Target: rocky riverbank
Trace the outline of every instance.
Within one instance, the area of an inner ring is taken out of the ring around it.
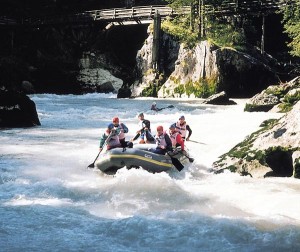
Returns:
[[[259,130],[251,134],[242,142],[238,144],[227,153],[221,156],[219,160],[214,163],[215,172],[218,173],[228,170],[244,175],[249,175],[253,177],[282,176],[293,176],[300,179],[300,104],[299,95],[300,77],[299,77],[282,87],[290,97],[292,93],[298,99],[290,98],[290,111],[285,113],[279,120],[269,120],[264,122]],[[263,94],[276,95],[276,92],[270,93],[271,87],[262,92]],[[285,90],[287,86],[291,87],[289,91]],[[261,100],[264,101],[264,96],[261,96]],[[283,102],[288,98],[283,98],[282,101]],[[279,103],[274,103],[273,106],[277,105]]]

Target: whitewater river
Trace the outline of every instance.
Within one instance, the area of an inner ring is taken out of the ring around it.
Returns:
[[[9,129],[0,131],[0,251],[187,251],[300,251],[300,180],[289,178],[277,178],[255,179],[230,173],[216,175],[211,172],[212,162],[258,128],[262,121],[271,118],[277,118],[281,115],[268,113],[249,113],[243,112],[245,100],[237,100],[238,106],[223,106],[201,105],[199,100],[178,100],[156,99],[158,107],[176,106],[172,109],[165,109],[157,114],[148,110],[153,99],[116,99],[114,95],[91,94],[80,96],[35,95],[30,97],[35,101],[42,126],[28,129]],[[118,116],[129,128],[128,139],[135,135],[138,121],[137,116],[139,112],[145,112],[145,118],[150,120],[154,132],[159,123],[166,128],[183,114],[193,131],[191,141],[186,143],[191,156],[195,158],[195,162],[185,167],[180,173],[176,170],[167,173],[153,174],[141,169],[122,169],[114,176],[106,175],[99,171],[87,169],[88,165],[93,162],[98,152],[99,137],[113,116]]]

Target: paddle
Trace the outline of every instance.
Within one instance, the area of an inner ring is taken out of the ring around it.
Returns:
[[[95,163],[103,149],[103,148],[98,152],[98,153],[94,161],[94,162],[87,166],[89,167],[86,168],[94,168],[95,164]],[[105,146],[106,146],[107,143],[110,139],[112,134],[111,132],[105,141],[103,147]]]
[[[182,152],[185,157],[187,157],[190,163],[194,162],[194,158],[190,158],[184,151]]]
[[[187,141],[200,144],[204,144],[205,146],[205,143],[200,142],[193,140],[189,140],[191,139],[187,140],[185,141]]]
[[[196,160],[193,158],[189,157],[185,150],[183,151],[184,150],[180,150],[183,155],[191,162],[189,163],[192,163]]]
[[[167,108],[174,108],[174,105],[169,105],[169,106],[161,108],[157,108],[157,111],[160,111]]]
[[[184,168],[184,167],[180,161],[176,158],[174,158],[171,151],[168,151],[167,153],[168,155],[171,159],[172,163],[179,172]]]
[[[179,172],[184,168],[184,167],[181,162],[177,159],[172,157],[168,154],[170,156],[172,163]]]
[[[103,149],[102,150],[98,152],[98,154],[95,159],[94,162],[87,166],[89,167],[86,168],[94,168],[94,165],[100,154]]]

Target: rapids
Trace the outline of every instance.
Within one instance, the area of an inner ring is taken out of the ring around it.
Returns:
[[[278,118],[282,115],[262,112],[258,113],[248,113],[243,111],[246,100],[235,100],[239,105],[225,106],[202,105],[199,100],[183,99],[155,99],[158,107],[175,106],[156,113],[149,110],[154,99],[116,99],[115,94],[61,95],[40,94],[31,96],[36,104],[42,127],[6,129],[0,130],[0,239],[1,251],[259,251],[300,251],[300,180],[292,178],[277,178],[255,179],[227,172],[217,175],[211,173],[211,164],[220,156],[245,138],[249,134],[258,129],[262,121],[271,118]],[[195,161],[180,172],[173,170],[167,173],[152,174],[142,169],[121,169],[113,176],[104,174],[99,171],[87,169],[98,153],[99,137],[113,116],[118,116],[129,129],[127,140],[135,135],[138,123],[137,114],[144,111],[145,118],[151,121],[152,131],[160,124],[166,129],[183,114],[193,131],[191,139],[186,145]]]

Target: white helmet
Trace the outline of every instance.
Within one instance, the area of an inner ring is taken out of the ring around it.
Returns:
[[[156,105],[156,102],[153,102],[152,105]]]

